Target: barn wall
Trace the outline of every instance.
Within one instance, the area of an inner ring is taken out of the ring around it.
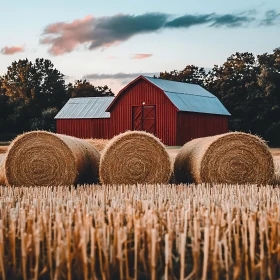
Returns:
[[[176,145],[176,117],[177,109],[170,101],[161,90],[156,87],[148,82],[140,79],[123,92],[110,110],[111,114],[111,125],[110,136],[112,137],[127,130],[132,130],[132,106],[141,106],[145,101],[145,105],[156,105],[156,136],[161,139],[164,144],[169,145]]]
[[[216,135],[228,132],[228,117],[226,116],[206,114],[186,112],[177,112],[177,145],[182,145],[191,140],[197,138]]]
[[[109,137],[109,123],[110,119],[108,118],[104,118],[100,119],[57,119],[56,122],[56,132],[60,134],[64,134],[77,137],[80,138],[101,138],[108,139]]]

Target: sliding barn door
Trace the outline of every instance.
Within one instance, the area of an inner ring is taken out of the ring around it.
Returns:
[[[156,133],[156,116],[155,107],[156,106],[153,105],[149,106],[133,106],[132,109],[132,129],[135,130],[140,130],[145,131],[151,133],[155,135]]]

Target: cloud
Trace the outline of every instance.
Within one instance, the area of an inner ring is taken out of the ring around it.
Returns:
[[[55,55],[59,55],[73,51],[78,46],[81,44],[88,43],[88,49],[90,50],[98,48],[111,46],[127,40],[137,34],[154,32],[160,29],[166,21],[168,16],[166,14],[156,13],[147,13],[145,14],[136,16],[132,15],[125,15],[121,14],[109,17],[95,18],[91,16],[88,16],[81,20],[76,20],[71,23],[60,22],[52,24],[46,27],[42,35],[45,37],[40,40],[40,44],[50,44],[51,46],[49,50],[50,54]]]
[[[184,27],[187,28],[195,25],[208,23],[212,21],[213,20],[212,15],[214,14],[209,14],[205,15],[186,15],[173,19],[173,20],[166,23],[165,26],[171,28],[180,28]]]
[[[42,44],[50,44],[51,48],[49,49],[49,53],[53,55],[60,55],[71,52],[79,45],[89,42],[93,32],[94,20],[93,16],[88,16],[83,19],[79,20],[75,20],[71,23],[60,22],[47,26],[44,31],[43,35],[48,35],[39,41]]]
[[[60,55],[72,52],[83,44],[88,50],[92,50],[100,48],[103,49],[126,41],[138,34],[155,33],[167,29],[188,28],[199,25],[205,25],[210,28],[219,27],[225,27],[229,28],[247,26],[251,21],[257,20],[252,16],[257,12],[254,10],[249,10],[236,14],[216,14],[214,13],[194,15],[188,14],[178,17],[172,18],[172,15],[163,13],[147,13],[140,15],[136,15],[118,14],[113,16],[99,17],[88,16],[82,19],[77,19],[70,23],[60,22],[48,25],[44,30],[40,42],[42,44],[50,45],[49,53],[53,55]],[[263,25],[272,25],[280,16],[273,10],[266,12],[266,17],[263,21]]]
[[[261,24],[259,25],[269,26],[273,25],[278,24],[280,23],[280,13],[278,13],[274,10],[270,10],[266,12],[265,17],[261,22]]]
[[[24,50],[25,50],[23,46],[12,46],[10,47],[6,46],[2,48],[0,52],[5,55],[12,55],[19,52],[24,52]]]
[[[131,58],[134,59],[143,59],[151,57],[153,54],[136,54]]]
[[[195,25],[208,24],[210,24],[209,27],[219,27],[223,26],[228,27],[239,27],[250,22],[256,19],[247,15],[252,13],[252,9],[251,11],[241,13],[240,15],[228,14],[222,15],[218,15],[214,13],[201,15],[184,15],[166,23],[165,26],[171,28],[188,28]]]
[[[121,80],[126,79],[132,79],[137,77],[141,75],[148,76],[152,76],[160,74],[157,72],[149,72],[129,73],[125,73],[119,72],[121,73],[109,74],[88,74],[83,77],[83,79],[92,79],[94,80],[109,79]]]
[[[209,26],[218,27],[224,26],[229,27],[238,27],[242,26],[251,22],[256,19],[254,17],[238,15],[229,14],[225,14],[220,16],[218,15],[214,17],[214,22]]]

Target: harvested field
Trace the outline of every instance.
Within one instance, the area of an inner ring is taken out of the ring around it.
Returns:
[[[258,137],[253,135],[237,132],[233,132],[214,136],[195,139],[185,144],[176,157],[174,165],[174,171],[176,182],[183,183],[193,182],[198,184],[203,182],[208,183],[247,184],[272,184],[274,180],[274,169],[273,158],[266,143]]]
[[[4,170],[3,170],[5,158],[5,154],[0,154],[0,186],[5,184],[5,179]]]
[[[270,150],[274,157],[275,156],[279,156],[280,154],[280,148],[270,148]]]
[[[99,172],[100,176],[100,180],[102,184],[134,184],[141,183],[139,184],[165,183],[169,182],[172,170],[171,161],[164,145],[160,141],[160,140],[153,135],[142,131],[129,131],[116,136],[110,140],[102,153],[100,163],[100,168]]]
[[[98,151],[91,145],[85,141],[80,139],[64,135],[55,134],[43,131],[27,132],[19,136],[12,142],[6,154],[6,157],[2,168],[5,176],[6,185],[17,186],[40,186],[47,185],[51,186],[56,185],[73,185],[79,183],[98,183],[98,173],[100,156]]]
[[[279,224],[280,208],[279,203],[280,189],[271,187],[243,186],[227,186],[217,185],[210,187],[202,185],[180,186],[157,185],[135,186],[88,186],[76,188],[58,187],[45,187],[23,188],[0,187],[0,275],[1,279],[177,279],[276,279],[280,274],[280,235]]]
[[[106,146],[109,140],[107,139],[95,139],[91,138],[93,139],[83,139],[86,141],[91,144],[100,152],[102,152]]]
[[[8,151],[8,146],[0,146],[0,154],[6,153],[7,149]]]
[[[275,155],[277,156],[273,156],[275,169],[275,183],[278,185],[280,185],[280,155]]]

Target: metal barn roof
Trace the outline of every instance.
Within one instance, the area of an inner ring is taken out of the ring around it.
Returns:
[[[172,81],[161,79],[144,76],[143,77],[152,83],[159,88],[163,90],[166,95],[171,101],[178,109],[180,111],[203,113],[215,114],[222,115],[231,115],[227,110],[219,100],[219,99],[202,87],[198,85],[194,84],[185,83]]]
[[[111,103],[115,97],[84,97],[82,98],[71,98],[58,113],[55,117],[55,119],[80,119],[101,118],[110,118],[110,113],[105,111]]]

